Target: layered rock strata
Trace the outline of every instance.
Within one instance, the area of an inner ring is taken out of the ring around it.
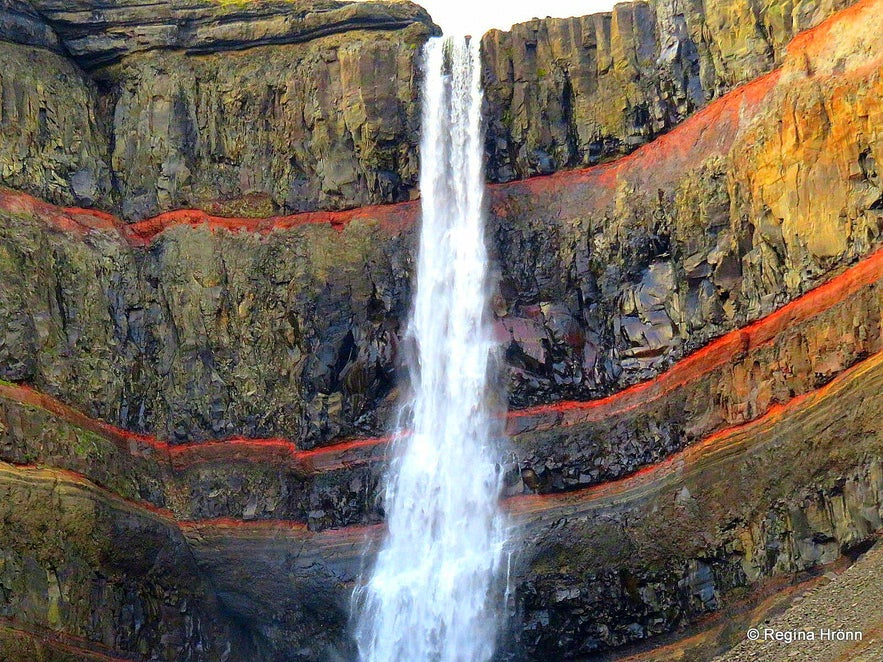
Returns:
[[[873,541],[883,514],[883,460],[878,391],[883,385],[883,354],[878,353],[820,390],[792,402],[753,423],[711,437],[651,469],[619,482],[559,498],[525,497],[513,503],[513,510],[529,522],[516,607],[522,656],[536,660],[574,659],[657,634],[720,608],[743,587],[769,575],[795,573],[836,559],[843,553]]]
[[[628,152],[662,134],[720,95],[771,70],[783,60],[788,42],[800,31],[813,27],[835,11],[851,4],[850,0],[775,2],[698,2],[694,0],[651,0],[618,4],[609,12],[574,18],[538,19],[513,26],[510,31],[491,30],[481,40],[485,55],[485,85],[491,120],[487,136],[490,178],[497,182],[549,173],[565,168],[596,163]]]
[[[507,352],[509,400],[515,408],[562,399],[602,397],[659,374],[688,352],[783,305],[879,246],[881,233],[880,189],[876,170],[881,144],[877,131],[880,20],[872,4],[860,3],[814,33],[817,44],[844,43],[835,71],[811,38],[797,41],[784,68],[730,94],[651,145],[614,164],[496,187],[490,192],[492,247],[500,269],[495,307],[498,332]],[[100,214],[46,208],[4,195],[2,251],[5,286],[0,301],[5,328],[0,377],[34,385],[114,424],[174,441],[242,435],[293,438],[303,448],[358,434],[382,436],[391,399],[396,347],[409,296],[417,205],[413,203],[330,215],[316,214],[262,221],[220,220],[185,211],[125,227]],[[55,225],[92,227],[85,240],[47,227],[46,219]],[[273,369],[279,356],[286,356],[287,371]],[[24,285],[20,274],[29,274],[39,286]],[[843,37],[843,24],[863,26]]]
[[[25,190],[57,203],[99,206],[133,220],[186,206],[248,216],[393,202],[417,196],[417,54],[424,39],[438,31],[424,10],[408,2],[319,1],[231,3],[201,1],[144,3],[138,0],[119,3],[6,0],[0,7],[0,38],[5,66],[0,82],[4,100],[0,134],[1,184]],[[658,1],[621,4],[612,13],[574,19],[549,19],[516,26],[510,33],[491,32],[483,41],[489,116],[489,178],[501,181],[583,165],[631,150],[666,131],[721,94],[780,64],[789,39],[849,3],[845,0],[729,4]],[[57,89],[47,94],[40,85],[24,84],[37,71]],[[26,139],[8,127],[21,123]]]
[[[883,386],[883,353],[877,353],[822,388],[797,398],[751,423],[723,431],[639,474],[584,491],[558,496],[520,496],[506,502],[523,532],[516,562],[513,645],[504,648],[499,659],[572,659],[666,631],[711,612],[739,596],[742,588],[771,576],[810,570],[872,540],[883,513],[883,440],[880,435],[877,391]],[[207,574],[220,598],[236,618],[256,629],[254,634],[290,659],[324,659],[335,649],[342,651],[348,590],[356,576],[365,540],[380,532],[373,527],[311,533],[301,524],[216,519],[178,523],[201,570]],[[143,503],[128,503],[78,477],[59,471],[5,465],[0,480],[4,486],[34,480],[57,494],[76,493],[114,511],[135,512],[172,523],[174,515]],[[53,502],[62,513],[79,512],[58,495]]]
[[[867,356],[883,350],[883,250],[833,280],[751,326],[726,335],[681,362],[656,379],[601,400],[535,407],[510,413],[506,427],[519,465],[508,492],[558,493],[617,479],[654,463],[725,428],[751,421],[825,384]],[[287,439],[233,439],[170,445],[152,436],[133,434],[90,418],[52,398],[25,387],[0,383],[0,459],[19,464],[42,462],[76,472],[122,496],[170,509],[182,521],[231,516],[243,520],[285,519],[304,523],[312,530],[381,521],[382,515],[380,480],[390,451],[388,438],[362,438],[311,450],[299,450],[297,444]]]
[[[513,451],[507,506],[523,527],[522,551],[513,561],[512,631],[500,659],[569,659],[639,641],[704,617],[770,577],[810,571],[870,542],[881,523],[882,448],[877,397],[883,375],[880,137],[881,0],[864,0],[792,42],[782,68],[719,99],[653,144],[609,165],[491,188],[490,238],[497,262],[496,328],[505,348]],[[103,212],[57,207],[8,189],[0,195],[0,376],[0,488],[24,504],[3,518],[0,570],[0,652],[15,659],[329,659],[345,655],[347,598],[367,540],[379,534],[383,511],[377,486],[389,445],[382,436],[392,403],[401,324],[409,298],[417,203],[270,217],[285,206],[266,192],[237,189],[219,206],[194,193],[194,207],[130,224]],[[221,71],[217,54],[189,54],[191,34],[167,45],[138,37],[146,48],[96,51],[95,71],[52,78],[59,88],[25,85],[14,66],[4,111],[33,122],[17,152],[32,171],[13,170],[23,186],[52,200],[72,201],[71,180],[52,174],[92,158],[96,174],[76,180],[132,217],[184,203],[178,180],[119,195],[115,139],[96,151],[63,131],[108,131],[102,103],[122,104],[124,86],[151,69]],[[58,21],[59,47],[2,44],[22,66],[56,66],[75,35]],[[399,57],[398,39],[422,39],[432,28],[420,22],[366,34],[365,43]],[[145,166],[144,174],[185,173],[164,149],[190,145],[187,131],[160,132],[155,145],[168,169]],[[344,50],[356,33],[260,48],[302,56],[327,38]],[[233,33],[269,30],[261,4]],[[72,91],[63,112],[35,113],[45,103],[18,91],[51,99]],[[171,102],[147,113],[160,127],[188,104]],[[236,53],[232,75],[256,66],[245,53]],[[758,50],[729,60],[750,71]],[[58,532],[47,547],[40,542],[43,529]]]
[[[34,193],[53,202],[91,206],[117,211],[130,220],[188,206],[232,214],[259,216],[277,212],[343,208],[403,200],[415,195],[417,170],[418,54],[423,41],[437,30],[424,10],[408,2],[121,3],[123,4],[30,2],[6,2],[0,21],[0,47],[5,65],[0,81],[3,102],[0,117],[0,183]]]

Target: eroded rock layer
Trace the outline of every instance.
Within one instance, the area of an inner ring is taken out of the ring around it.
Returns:
[[[6,2],[0,18],[0,50],[5,66],[0,78],[0,183],[34,193],[53,202],[91,206],[117,211],[130,221],[180,207],[197,207],[229,214],[263,216],[285,210],[335,209],[403,200],[415,195],[417,169],[418,53],[426,38],[437,31],[424,10],[408,2],[344,2],[162,3],[18,2]]]
[[[504,648],[500,659],[572,659],[667,631],[717,609],[740,596],[740,589],[767,577],[810,570],[872,540],[883,512],[883,447],[876,394],[883,384],[883,353],[877,353],[825,386],[795,399],[751,423],[723,431],[637,475],[565,496],[517,496],[506,501],[520,527],[523,543],[514,564],[513,644]],[[272,521],[256,522],[219,518],[178,524],[195,559],[231,616],[254,627],[252,634],[289,659],[327,659],[333,650],[346,651],[344,632],[349,588],[357,574],[365,541],[380,533],[376,527],[310,532],[303,524]],[[129,512],[174,526],[174,513],[139,501],[127,502],[71,473],[4,465],[0,483],[8,490],[25,481],[51,491],[54,517],[78,519],[82,500],[114,516],[132,520]],[[36,602],[53,600],[39,582],[19,583],[17,591],[33,591]],[[50,628],[71,636],[70,611],[61,611],[65,617]],[[46,626],[47,614],[31,613],[32,626]],[[74,531],[62,542],[66,548],[80,544]],[[28,547],[36,570],[44,556]],[[135,556],[143,552],[136,539],[130,547]]]
[[[0,7],[0,27],[21,26],[18,39],[3,38],[4,70],[0,72],[0,177],[11,188],[0,191],[0,448],[0,656],[8,659],[317,660],[351,656],[346,634],[348,598],[366,542],[382,532],[380,478],[391,447],[384,435],[396,396],[396,371],[412,278],[417,202],[343,208],[415,197],[416,49],[435,27],[409,3],[115,4],[5,1]],[[497,269],[494,324],[505,353],[512,445],[506,501],[524,536],[512,566],[511,630],[499,659],[576,659],[677,629],[745,596],[766,579],[812,571],[870,542],[881,525],[883,447],[878,394],[883,383],[883,195],[876,164],[882,156],[883,0],[862,0],[783,46],[798,29],[821,22],[839,3],[647,4],[620,5],[611,16],[544,22],[487,37],[492,165],[502,179],[542,172],[605,157],[669,131],[624,159],[600,166],[490,187],[489,235]],[[781,64],[780,68],[720,97],[673,129],[677,123],[729,88]],[[562,115],[539,133],[538,105]],[[101,206],[114,214],[51,203]]]
[[[852,4],[849,0],[759,2],[748,0],[651,0],[617,4],[611,12],[571,18],[539,19],[513,26],[510,32],[494,30],[484,36],[487,93],[491,120],[488,133],[489,175],[496,182],[549,173],[563,168],[591,164],[627,153],[667,131],[713,99],[781,64],[788,43],[799,31],[814,27],[836,10]]]
[[[601,400],[550,405],[511,412],[506,425],[519,465],[507,492],[562,492],[614,480],[652,464],[720,430],[752,420],[823,385],[870,354],[883,350],[883,250],[775,313],[750,326],[724,336],[680,362],[658,378]],[[378,522],[382,517],[380,479],[390,450],[388,438],[362,438],[305,451],[287,439],[232,439],[171,445],[152,436],[130,433],[89,417],[28,387],[0,383],[0,460],[22,464],[38,460],[79,473],[125,497],[169,508],[184,521],[226,516],[244,520],[286,519],[306,523],[311,530]]]

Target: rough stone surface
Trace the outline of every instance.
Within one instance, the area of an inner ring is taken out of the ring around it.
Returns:
[[[63,52],[63,45],[54,30],[47,24],[43,18],[31,5],[27,0],[0,0],[0,40],[26,45],[36,46],[57,52]]]
[[[370,3],[332,0],[262,0],[243,2],[232,0],[161,0],[154,2],[127,0],[109,3],[98,0],[30,0],[30,4],[57,32],[69,53],[85,68],[90,69],[117,61],[129,54],[155,50],[173,50],[194,53],[212,53],[272,44],[280,45],[305,42],[318,37],[358,30],[398,30],[419,22],[435,30],[428,14],[422,7],[406,0],[375,1]]]
[[[147,512],[124,509],[119,500],[41,469],[21,470],[0,462],[0,516],[3,522],[0,558],[0,654],[6,660],[54,659],[53,635],[61,635],[61,643],[85,642],[97,653],[124,651],[167,662],[249,659],[249,650],[260,650],[224,612],[205,579],[199,573],[188,545],[178,529]],[[8,626],[23,628],[15,635]]]
[[[520,547],[521,563],[515,581],[513,646],[499,655],[501,659],[574,660],[661,633],[705,616],[740,595],[740,589],[769,576],[794,574],[823,565],[872,542],[883,521],[883,482],[879,398],[872,396],[883,385],[883,355],[878,354],[845,378],[787,411],[736,431],[622,483],[550,503],[548,497],[534,497],[514,509],[530,522]]]
[[[38,2],[30,6],[9,0],[0,14],[0,46],[5,66],[0,81],[0,184],[24,190],[54,202],[113,210],[132,220],[183,207],[195,207],[229,215],[267,216],[282,211],[344,208],[405,200],[416,196],[419,68],[418,58],[422,42],[437,31],[422,8],[407,2],[367,2],[144,3]],[[62,43],[52,42],[55,27]]]
[[[54,207],[8,190],[0,191],[0,379],[0,454],[0,489],[0,657],[14,659],[314,660],[352,657],[345,635],[348,598],[366,541],[382,532],[378,481],[387,449],[381,439],[397,395],[393,386],[412,277],[416,204],[283,218],[276,213],[412,198],[416,168],[415,53],[433,28],[408,5],[382,5],[377,11],[407,14],[402,24],[346,23],[374,13],[369,6],[294,3],[151,5],[6,1],[0,25],[25,24],[22,39],[3,42],[1,181],[54,202],[115,209],[129,220],[186,205],[254,220],[181,212],[126,226],[107,214]],[[595,161],[668,133],[617,163],[491,188],[489,234],[496,265],[495,324],[505,352],[507,390],[513,406],[545,405],[552,422],[531,410],[509,420],[514,439],[507,506],[524,529],[512,572],[511,623],[499,659],[577,659],[674,630],[720,609],[768,578],[810,573],[865,546],[883,525],[881,291],[876,279],[851,289],[813,289],[876,259],[883,239],[883,194],[876,165],[883,156],[883,1],[864,0],[782,49],[795,30],[816,23],[836,6],[826,2],[660,2],[623,5],[608,17],[543,22],[487,39],[492,175],[503,180]],[[711,340],[729,332],[726,357],[671,383],[652,379],[699,356]],[[787,307],[767,338],[752,324],[800,297],[816,312],[802,317]],[[594,420],[582,400],[615,394],[627,405]],[[780,63],[783,67],[681,120],[724,91]],[[639,403],[622,391],[642,381],[655,396]]]
[[[824,274],[877,248],[883,238],[880,188],[876,168],[883,145],[878,129],[880,52],[878,15],[870,8],[854,12],[868,25],[847,35],[842,26],[795,43],[782,75],[766,77],[720,100],[669,134],[616,163],[567,175],[561,174],[492,189],[492,244],[500,269],[498,302],[499,336],[508,343],[510,403],[519,406],[561,397],[599,396],[656,375],[673,361],[723,332],[764,315],[829,277]],[[821,44],[843,44],[834,61]]]
[[[123,217],[139,219],[174,208],[203,208],[224,215],[259,216],[319,209],[336,209],[406,200],[415,193],[418,169],[418,54],[427,33],[425,26],[415,24],[411,30],[378,33],[350,32],[283,47],[262,47],[243,53],[212,54],[196,57],[179,53],[153,52],[129,56],[112,73],[105,98],[113,144],[111,156]]]
[[[108,143],[96,110],[98,95],[95,87],[74,64],[62,56],[40,48],[7,43],[0,40],[0,126],[0,184],[28,191],[52,202],[64,204],[111,206],[111,179]]]
[[[134,249],[115,232],[93,232],[86,238],[50,230],[32,217],[0,214],[1,276],[0,379],[28,382],[77,406],[83,411],[131,430],[149,432],[173,441],[232,437],[288,437],[304,449],[331,439],[383,430],[390,412],[396,340],[409,296],[410,234],[390,236],[373,221],[356,221],[339,230],[327,225],[311,225],[264,235],[179,227],[167,231],[146,250]]]
[[[785,2],[749,0],[650,0],[617,4],[612,11],[583,17],[537,19],[513,26],[510,32],[494,30],[484,35],[485,84],[490,122],[487,137],[490,180],[503,181],[553,172],[564,168],[593,164],[631,151],[667,131],[721,94],[766,72],[782,62],[786,45],[798,32],[814,26],[840,8],[853,4],[848,0],[796,0]]]
[[[761,662],[776,658],[785,658],[802,662],[815,662],[819,660],[849,660],[853,662],[869,662],[880,659],[883,648],[878,634],[882,626],[878,604],[883,603],[882,587],[879,580],[883,567],[883,546],[877,544],[854,565],[841,574],[826,573],[828,582],[812,589],[782,615],[772,620],[750,624],[760,630],[761,636],[758,641],[745,640],[728,653],[716,658],[714,662]],[[790,634],[791,641],[774,639],[775,634],[767,634],[767,630]],[[812,640],[800,633],[813,632]],[[828,635],[825,631],[838,634]]]
[[[419,47],[437,29],[422,9],[408,2],[336,2],[329,0],[232,3],[202,1],[145,3],[133,0],[108,6],[89,0],[75,2],[6,0],[0,18],[0,40],[41,47],[68,54],[88,75],[26,49],[7,47],[4,76],[19,98],[34,89],[32,61],[40,56],[41,79],[63,81],[70,90],[15,102],[42,111],[25,113],[28,122],[40,123],[38,144],[58,145],[65,156],[21,142],[14,135],[0,136],[0,182],[56,201],[117,211],[131,220],[186,206],[227,214],[256,216],[311,209],[339,209],[416,197]],[[483,40],[489,122],[488,143],[490,180],[504,181],[591,163],[630,151],[677,125],[711,100],[779,64],[790,37],[848,4],[848,0],[698,3],[691,0],[622,3],[611,13],[572,19],[546,19],[516,26],[511,33],[491,32]]]

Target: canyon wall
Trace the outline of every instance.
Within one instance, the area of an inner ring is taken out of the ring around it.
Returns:
[[[438,31],[422,8],[406,2],[374,3],[321,2],[221,4],[205,1],[185,3],[121,3],[108,7],[101,3],[6,2],[5,12],[12,34],[20,35],[19,23],[42,17],[45,33],[2,44],[5,67],[0,83],[3,101],[0,182],[57,203],[93,206],[117,211],[130,220],[181,207],[199,207],[223,213],[265,216],[281,211],[342,208],[407,199],[414,195],[417,175],[418,57],[423,40]]]
[[[491,30],[482,40],[486,65],[485,86],[490,118],[487,138],[489,178],[496,182],[551,173],[562,168],[591,165],[627,153],[667,131],[720,95],[771,70],[782,62],[788,42],[800,31],[813,27],[835,11],[852,3],[848,0],[731,1],[653,0],[617,4],[611,12],[581,17],[535,20],[513,26],[510,31]]]
[[[419,46],[436,28],[422,9],[405,2],[114,3],[0,2],[0,184],[0,348],[0,488],[8,497],[0,541],[0,653],[18,659],[308,660],[346,658],[346,602],[366,539],[378,534],[384,516],[380,481],[390,448],[385,434],[402,384],[397,379],[415,262]],[[880,526],[882,445],[873,402],[883,347],[883,193],[876,165],[882,157],[883,8],[880,1],[814,3],[783,1],[728,3],[635,2],[594,17],[537,21],[485,36],[489,179],[510,180],[630,154],[599,166],[489,186],[488,233],[495,271],[494,322],[505,364],[511,444],[505,501],[522,527],[504,659],[570,659],[645,639],[703,618],[778,575],[809,572],[866,544]]]

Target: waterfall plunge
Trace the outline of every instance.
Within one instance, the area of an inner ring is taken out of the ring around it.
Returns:
[[[385,501],[388,530],[369,579],[354,596],[360,605],[356,636],[361,658],[367,662],[484,662],[493,655],[500,570],[505,534],[505,519],[498,506],[501,477],[494,441],[501,433],[499,419],[489,413],[487,381],[493,341],[488,326],[487,265],[482,212],[484,184],[479,50],[477,41],[438,37],[426,44],[421,175],[422,219],[416,292],[409,332],[417,349],[411,368],[415,393],[402,412],[412,432],[398,435],[397,454],[388,474]]]

